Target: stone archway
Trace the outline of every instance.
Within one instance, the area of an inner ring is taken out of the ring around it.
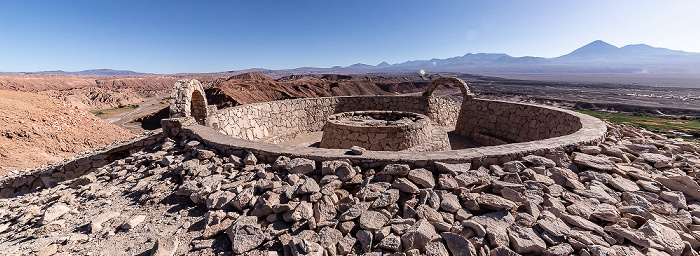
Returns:
[[[205,125],[205,120],[208,115],[207,102],[202,85],[197,79],[187,79],[183,80],[176,82],[171,93],[170,108],[170,118],[193,117],[200,125]]]
[[[460,87],[464,101],[471,99],[475,97],[473,93],[471,93],[469,89],[467,84],[462,80],[458,78],[452,77],[440,77],[432,82],[427,89],[423,94],[424,97],[430,97],[438,86],[442,84],[449,83],[453,84]]]

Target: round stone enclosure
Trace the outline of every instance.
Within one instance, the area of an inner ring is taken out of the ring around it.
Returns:
[[[424,115],[416,113],[399,111],[354,111],[335,114],[329,116],[326,123],[323,128],[323,135],[319,147],[326,148],[347,149],[353,146],[359,146],[369,150],[380,151],[396,151],[408,149],[420,145],[429,141],[432,133],[432,126],[428,117]]]
[[[607,128],[604,122],[599,119],[569,110],[546,106],[475,98],[464,82],[456,78],[442,78],[434,81],[423,95],[374,95],[292,99],[241,105],[218,110],[209,105],[205,125],[201,125],[191,116],[182,117],[175,115],[161,122],[165,134],[172,137],[183,136],[196,139],[223,152],[250,151],[273,163],[278,156],[302,157],[320,161],[335,159],[345,159],[364,166],[377,166],[388,163],[405,163],[416,166],[428,166],[435,162],[461,163],[470,162],[478,167],[515,160],[527,154],[545,155],[550,150],[570,150],[578,146],[599,144],[606,136]],[[323,129],[331,115],[357,111],[398,111],[415,113],[427,116],[430,125],[434,126],[432,140],[417,147],[396,151],[383,151],[369,150],[360,155],[354,155],[348,150],[352,145],[341,148],[324,148],[316,146],[295,146],[285,143],[290,140],[308,135],[318,136],[320,142]],[[433,90],[439,83],[452,83],[462,88],[463,100],[459,102],[431,95]],[[441,129],[451,137],[457,136],[471,140],[482,147],[460,148],[433,138],[448,137],[435,134]]]

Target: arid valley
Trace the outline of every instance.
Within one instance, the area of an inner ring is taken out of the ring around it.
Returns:
[[[700,22],[700,2],[691,0],[483,1],[143,1],[37,0],[33,1],[0,1],[0,240],[0,255],[283,256],[700,256],[700,33],[695,33]]]

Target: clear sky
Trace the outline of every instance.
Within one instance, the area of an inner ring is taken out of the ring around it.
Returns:
[[[383,61],[394,64],[410,60],[453,57],[471,53],[505,53],[514,56],[557,57],[598,39],[620,47],[629,44],[645,43],[653,46],[700,53],[700,1],[594,0],[577,1],[559,0],[523,0],[503,1],[495,0],[453,1],[326,0],[316,1],[207,1],[101,0],[68,1],[1,0],[0,5],[0,71],[10,72],[55,70],[74,71],[103,68],[120,69],[155,73],[212,72],[253,68],[281,69],[308,66],[320,67],[345,66],[356,63],[377,64]]]

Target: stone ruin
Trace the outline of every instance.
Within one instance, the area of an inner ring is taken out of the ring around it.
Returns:
[[[572,111],[557,108],[476,98],[464,81],[453,77],[441,77],[432,82],[421,96],[353,96],[293,99],[242,105],[218,110],[213,106],[206,106],[206,99],[195,101],[201,94],[201,85],[195,80],[182,80],[175,85],[171,107],[171,119],[163,121],[164,132],[170,136],[180,136],[185,135],[199,138],[223,148],[242,148],[265,155],[276,156],[281,155],[310,157],[316,160],[337,159],[349,159],[355,163],[403,163],[414,164],[427,161],[468,162],[480,166],[507,162],[532,153],[541,154],[548,150],[559,149],[570,150],[578,146],[600,143],[606,132],[606,125],[598,119]],[[440,84],[453,84],[460,88],[463,100],[459,102],[433,96],[433,92]],[[374,116],[381,120],[397,114],[403,115],[412,122],[372,121],[367,117]],[[370,150],[358,156],[347,154],[354,145]],[[196,113],[206,113],[205,117],[195,116]],[[300,143],[298,138],[307,138],[306,142]],[[363,117],[367,121],[359,122]]]
[[[697,144],[667,137],[639,128],[609,124],[582,114],[555,108],[477,99],[462,85],[464,100],[460,103],[431,96],[436,86],[445,82],[461,84],[459,80],[446,78],[435,81],[423,96],[369,96],[298,99],[245,105],[219,110],[208,105],[196,80],[178,81],[174,91],[187,99],[172,98],[173,118],[163,120],[163,132],[153,132],[47,166],[11,173],[0,179],[0,254],[16,255],[92,254],[187,255],[357,255],[383,256],[446,255],[698,255],[700,245],[700,148]],[[454,150],[454,145],[435,140],[419,141],[414,133],[404,137],[415,144],[389,151],[369,150],[360,155],[349,152],[346,144],[335,148],[285,145],[300,136],[314,135],[322,141],[331,120],[349,126],[358,120],[365,135],[372,128],[394,128],[428,123],[437,131],[470,139],[481,146]],[[422,151],[411,150],[431,147],[435,149]]]

